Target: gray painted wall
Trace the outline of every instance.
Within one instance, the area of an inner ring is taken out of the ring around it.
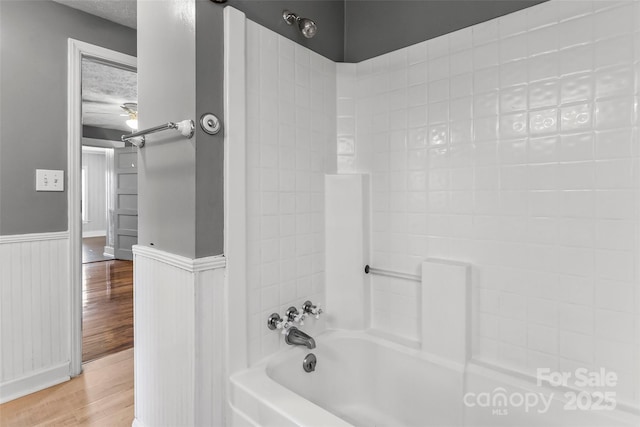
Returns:
[[[345,62],[358,62],[482,22],[546,1],[546,0],[424,0],[421,1],[409,0],[382,1],[377,0],[345,0],[345,47],[344,58]]]
[[[223,254],[224,206],[224,130],[216,135],[208,135],[198,124],[195,137],[198,142],[196,146],[196,200],[195,249],[196,257]],[[224,65],[223,8],[208,1],[196,1],[196,105],[196,122],[203,114],[211,112],[217,116],[224,122]],[[221,76],[213,79],[212,76]]]
[[[341,62],[344,58],[344,30],[345,18],[344,14],[345,6],[344,0],[309,0],[305,1],[251,0],[229,0],[226,4],[244,12],[247,18],[264,26],[336,62]],[[286,24],[282,17],[282,12],[285,8],[303,17],[309,18],[316,22],[318,29],[317,35],[311,39],[304,38],[298,30]]]
[[[139,50],[138,65],[138,100],[140,128],[145,128],[169,121],[193,119],[197,122],[202,114],[210,111],[223,120],[223,9],[208,1],[180,0],[172,2],[139,2],[138,7]],[[191,258],[198,258],[222,253],[224,220],[223,199],[223,175],[224,137],[222,132],[214,136],[204,133],[198,125],[195,136],[189,140],[174,133],[161,133],[149,136],[145,147],[139,153],[139,243]]]
[[[67,230],[67,192],[35,192],[35,168],[64,170],[67,177],[67,38],[73,38],[136,56],[136,34],[133,30],[50,1],[25,1],[1,0],[0,5],[0,85],[2,94],[0,104],[0,235],[52,232]]]
[[[195,94],[196,90],[195,69],[196,57],[195,0],[181,0],[169,2],[138,2],[138,96],[139,128],[143,129],[167,122],[195,118]],[[195,197],[195,162],[197,137],[188,140],[176,132],[162,132],[147,136],[145,147],[139,151],[138,177],[139,193],[139,226],[138,243],[190,258],[195,258]],[[213,166],[222,168],[222,164]]]

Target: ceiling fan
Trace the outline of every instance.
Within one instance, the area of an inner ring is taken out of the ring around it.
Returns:
[[[137,102],[123,102],[124,100],[88,100],[83,99],[82,116],[83,114],[83,124],[90,123],[99,123],[110,128],[119,128],[124,125],[133,131],[138,130],[137,113]],[[106,122],[104,122],[98,117],[106,117]],[[118,118],[119,117],[125,117],[127,119]]]

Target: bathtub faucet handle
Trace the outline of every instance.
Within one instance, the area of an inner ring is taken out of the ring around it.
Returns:
[[[297,308],[293,306],[292,306],[287,309],[285,318],[290,322],[295,322],[300,313],[299,312]]]
[[[299,311],[296,307],[292,306],[287,309],[286,314],[286,319],[291,323],[299,323],[300,325],[304,325],[304,318],[305,320],[307,314],[303,311],[305,310]]]
[[[269,317],[267,323],[268,328],[271,330],[281,329],[283,334],[285,334],[287,329],[291,327],[291,323],[287,320],[282,318],[276,313],[272,313]]]
[[[313,315],[317,320],[323,312],[321,308],[315,305],[313,305],[311,301],[308,300],[303,304],[302,309],[303,313],[305,313],[309,315]]]

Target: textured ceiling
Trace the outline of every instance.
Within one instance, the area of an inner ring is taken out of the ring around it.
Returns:
[[[58,3],[89,13],[134,29],[137,27],[137,4],[136,0],[52,0]]]
[[[83,125],[127,131],[132,131],[124,122],[129,118],[120,106],[127,102],[137,102],[137,73],[121,69],[89,60],[83,58],[82,65],[82,117]]]
[[[124,122],[129,118],[120,107],[125,102],[137,102],[137,76],[135,72],[120,69],[107,65],[83,59],[82,64],[82,117],[83,125],[126,131],[132,131]],[[137,18],[137,0],[52,0],[56,2],[131,28],[136,28]]]

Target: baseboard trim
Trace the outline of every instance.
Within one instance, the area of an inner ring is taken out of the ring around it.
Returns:
[[[106,230],[96,230],[94,231],[88,231],[84,232],[83,230],[82,236],[83,238],[100,237],[106,237]]]
[[[104,249],[103,256],[107,256],[114,257],[114,248],[111,246],[104,246]]]
[[[132,423],[132,427],[144,427],[144,424],[136,418],[135,417]]]
[[[34,372],[26,376],[5,382],[0,385],[0,404],[22,397],[27,395],[64,382],[70,380],[69,371],[69,363],[67,362],[46,369]]]
[[[0,244],[6,244],[27,242],[40,241],[55,240],[59,240],[70,239],[69,231],[64,231],[60,232],[40,233],[35,233],[16,235],[4,235],[0,236]]]
[[[134,255],[141,256],[159,261],[190,272],[196,272],[224,268],[226,265],[226,258],[222,255],[201,258],[193,259],[170,253],[146,246],[136,245],[132,247]]]

